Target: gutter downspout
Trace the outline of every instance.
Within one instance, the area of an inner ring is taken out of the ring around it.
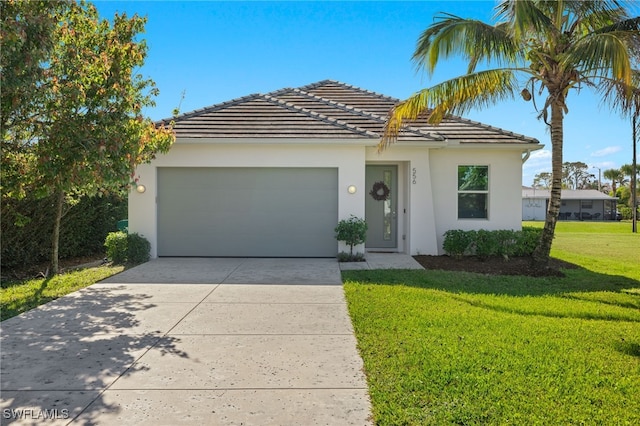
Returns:
[[[527,150],[523,158],[522,159],[522,164],[524,164],[529,158],[531,154],[531,150]]]

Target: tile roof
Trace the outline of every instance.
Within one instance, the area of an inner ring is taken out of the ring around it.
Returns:
[[[324,80],[297,88],[286,88],[265,94],[254,94],[183,114],[174,119],[177,138],[302,138],[365,139],[380,140],[388,112],[400,100],[333,80]],[[415,121],[400,133],[399,142],[420,142],[479,143],[540,144],[535,139],[456,116],[448,116],[439,126],[432,126],[423,121]]]

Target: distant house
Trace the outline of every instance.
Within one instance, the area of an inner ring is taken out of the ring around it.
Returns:
[[[142,234],[151,242],[151,257],[176,256],[264,257],[333,257],[347,246],[335,239],[335,226],[352,215],[367,219],[368,233],[364,250],[441,255],[443,235],[449,229],[521,229],[521,213],[518,198],[521,188],[522,164],[530,152],[543,147],[536,139],[459,117],[449,116],[437,128],[422,121],[403,129],[396,144],[382,153],[377,151],[388,111],[398,103],[397,99],[335,81],[327,80],[297,88],[287,88],[264,94],[253,94],[175,117],[176,141],[169,152],[137,168],[137,189],[129,195],[129,231]]]
[[[617,198],[605,194],[596,190],[573,190],[563,189],[561,196],[561,205],[559,217],[560,220],[616,220],[616,214]],[[550,197],[550,190],[523,187],[522,192],[522,220],[545,220],[545,217]]]

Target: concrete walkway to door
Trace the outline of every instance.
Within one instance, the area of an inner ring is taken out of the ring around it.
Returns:
[[[151,425],[195,424],[350,425],[370,425],[370,405],[366,383],[344,297],[338,264],[335,259],[156,259],[2,323],[1,405],[4,425],[12,422],[6,416],[23,417],[14,424],[33,424],[47,416],[56,418],[46,424]]]

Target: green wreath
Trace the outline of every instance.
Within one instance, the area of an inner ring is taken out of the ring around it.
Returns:
[[[385,201],[389,198],[390,190],[389,188],[384,182],[380,181],[379,182],[375,182],[370,192],[369,193],[375,200],[380,201]]]

